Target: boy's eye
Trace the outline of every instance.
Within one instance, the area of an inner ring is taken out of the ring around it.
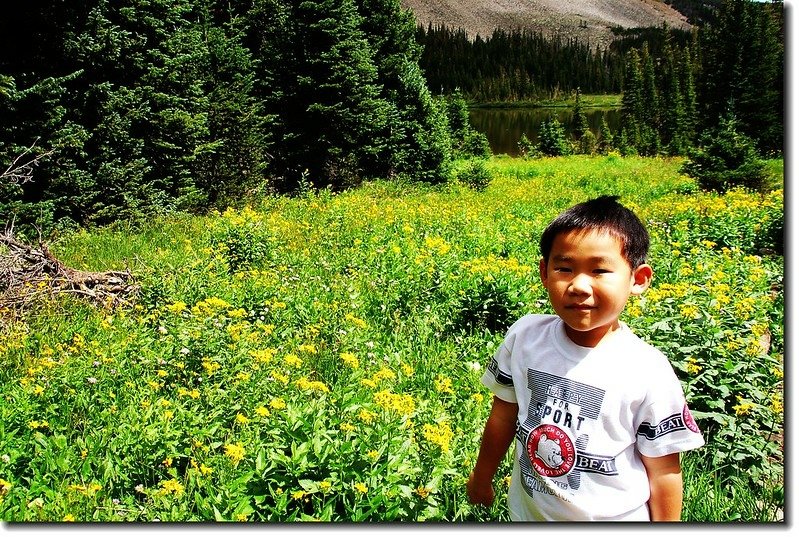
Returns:
[[[571,272],[571,269],[567,267],[554,267],[554,271],[560,273],[566,273]]]
[[[597,268],[599,269],[594,269],[593,273],[594,272],[596,274],[604,274],[612,272],[610,271],[612,270]]]

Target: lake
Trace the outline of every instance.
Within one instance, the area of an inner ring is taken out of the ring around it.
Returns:
[[[567,135],[571,137],[573,129],[573,108],[552,108],[532,107],[530,108],[472,108],[469,112],[471,126],[478,131],[484,133],[487,137],[493,154],[506,154],[510,156],[519,156],[518,142],[523,132],[534,144],[538,139],[538,132],[542,122],[553,115],[563,125]],[[602,118],[605,117],[611,132],[615,134],[619,128],[621,117],[621,109],[609,109],[585,108],[584,112],[593,133],[598,136]]]

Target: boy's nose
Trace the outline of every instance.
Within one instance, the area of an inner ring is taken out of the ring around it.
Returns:
[[[590,278],[586,275],[581,274],[577,274],[571,281],[568,288],[569,293],[577,295],[582,294],[590,294]]]

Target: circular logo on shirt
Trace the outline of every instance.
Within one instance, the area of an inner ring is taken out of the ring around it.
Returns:
[[[698,426],[695,421],[691,413],[687,404],[685,404],[683,410],[683,419],[686,425],[689,429],[695,433],[700,433]]]
[[[528,436],[527,443],[527,452],[533,467],[539,474],[549,477],[558,477],[566,474],[574,467],[576,451],[574,444],[569,435],[562,428],[549,424],[543,424],[532,430]]]

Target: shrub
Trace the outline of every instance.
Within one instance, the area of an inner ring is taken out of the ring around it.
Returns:
[[[552,117],[542,122],[539,137],[539,142],[537,148],[538,152],[546,156],[561,156],[568,155],[572,153],[571,147],[566,138],[565,131],[562,125],[556,118]]]
[[[700,138],[699,148],[689,150],[689,158],[681,168],[681,172],[695,178],[702,189],[723,192],[735,187],[742,187],[756,191],[764,191],[767,177],[765,163],[759,159],[754,141],[738,130],[738,121],[733,117],[722,119],[718,127],[703,134]]]
[[[487,158],[491,156],[491,149],[486,135],[485,134],[472,129],[471,128],[464,138],[461,152],[467,157]]]
[[[473,189],[480,191],[485,189],[491,181],[491,175],[484,161],[480,159],[473,159],[461,170],[457,174],[457,180]]]
[[[533,157],[536,153],[536,146],[523,132],[517,144],[521,156],[526,157]]]

